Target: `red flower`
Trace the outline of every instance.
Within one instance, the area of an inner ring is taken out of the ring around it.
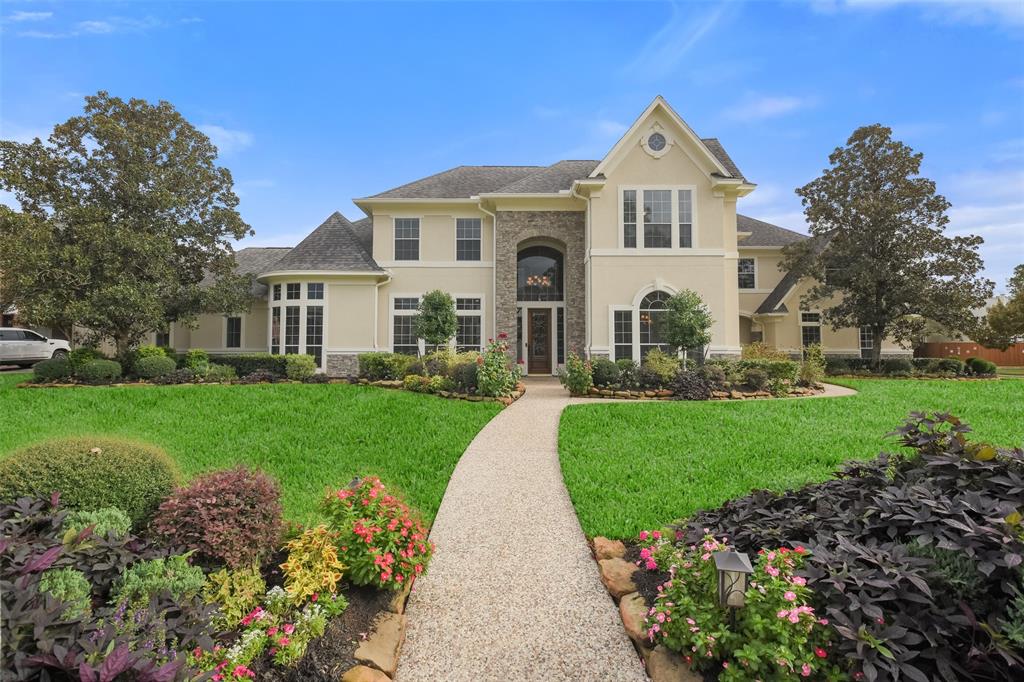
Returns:
[[[827,653],[824,649],[820,647],[816,647],[815,650],[815,655],[820,658],[825,658],[827,657]]]

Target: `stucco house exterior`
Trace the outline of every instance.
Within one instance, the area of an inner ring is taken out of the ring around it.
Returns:
[[[213,354],[247,352],[310,353],[329,375],[354,375],[358,353],[376,350],[416,353],[424,348],[412,331],[412,318],[421,294],[442,289],[455,297],[460,329],[454,346],[475,350],[503,331],[528,375],[554,374],[570,349],[590,355],[638,359],[660,343],[654,322],[667,298],[683,288],[698,292],[714,315],[710,356],[737,356],[743,344],[758,340],[796,355],[805,344],[820,342],[830,355],[861,356],[869,342],[857,329],[831,330],[814,310],[799,310],[805,284],[778,269],[782,247],[806,236],[737,213],[737,202],[757,188],[742,173],[716,138],[699,138],[662,97],[657,97],[602,160],[563,160],[548,166],[461,166],[353,202],[367,214],[354,222],[335,212],[294,248],[244,248],[236,253],[240,271],[254,274],[257,300],[249,314],[202,317],[194,329],[176,325],[156,340],[179,349],[202,348]],[[885,354],[910,353],[892,344]]]

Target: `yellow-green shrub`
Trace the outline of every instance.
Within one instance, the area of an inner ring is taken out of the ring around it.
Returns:
[[[305,531],[286,545],[289,552],[287,561],[280,565],[285,575],[284,587],[295,604],[301,604],[308,600],[315,594],[324,593],[335,593],[345,567],[339,559],[336,543],[336,535],[323,524]]]
[[[207,576],[207,580],[202,592],[204,601],[217,606],[220,611],[214,623],[222,630],[233,630],[240,624],[241,620],[257,606],[266,591],[266,585],[257,567],[250,567],[232,570],[223,569]]]

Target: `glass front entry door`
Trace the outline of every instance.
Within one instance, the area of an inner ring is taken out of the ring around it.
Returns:
[[[527,354],[528,374],[551,374],[552,369],[551,346],[551,308],[528,309]]]

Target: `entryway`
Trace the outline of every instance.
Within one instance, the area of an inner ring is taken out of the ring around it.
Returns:
[[[527,371],[529,375],[552,374],[552,359],[551,326],[552,308],[526,308],[527,323],[526,338]]]

